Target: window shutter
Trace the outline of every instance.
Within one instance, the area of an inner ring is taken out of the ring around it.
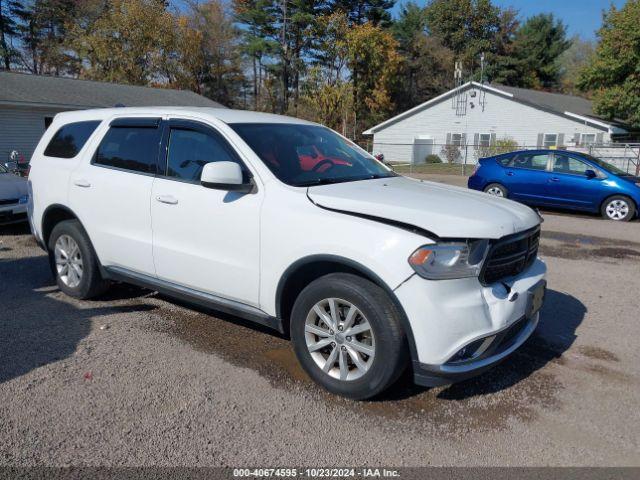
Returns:
[[[604,133],[602,132],[596,134],[596,144],[601,145],[605,142],[603,140],[604,136]]]
[[[537,139],[537,146],[538,148],[542,147],[543,143],[543,138],[544,134],[543,133],[539,133]]]
[[[574,133],[573,137],[573,141],[574,145],[578,146],[580,143],[580,133]]]
[[[446,136],[446,144],[449,145],[451,144],[451,133],[447,133]]]
[[[475,146],[478,146],[479,144],[479,133],[475,133],[474,136],[474,142],[473,142]]]
[[[559,133],[557,139],[558,137],[557,146],[564,146],[564,140],[565,134],[563,133]]]
[[[491,145],[495,145],[496,143],[496,133],[491,133],[490,136],[490,143]]]

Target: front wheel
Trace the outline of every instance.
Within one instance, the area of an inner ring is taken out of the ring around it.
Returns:
[[[400,323],[400,313],[385,291],[371,282],[355,275],[338,273],[327,275],[313,282],[304,289],[296,300],[291,317],[291,336],[296,354],[303,367],[312,379],[329,391],[353,399],[365,399],[377,395],[396,381],[407,365],[407,350],[406,339]]]
[[[601,210],[602,216],[606,219],[618,221],[629,221],[635,216],[635,205],[632,200],[625,196],[614,196],[605,200],[602,205]]]

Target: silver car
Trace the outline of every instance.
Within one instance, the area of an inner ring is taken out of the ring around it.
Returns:
[[[9,172],[6,167],[0,164],[0,224],[13,223],[27,220],[26,211],[27,213],[28,193],[27,180],[19,176]]]

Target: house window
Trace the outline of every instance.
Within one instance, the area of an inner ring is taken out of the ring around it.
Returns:
[[[544,134],[543,141],[543,146],[546,148],[556,147],[557,145],[558,135],[556,134]]]
[[[463,134],[457,133],[452,133],[451,136],[451,143],[452,145],[461,146],[463,145]]]
[[[487,133],[488,134],[480,133],[478,139],[479,146],[483,147],[487,147],[491,146],[491,134]]]
[[[594,145],[596,142],[596,134],[584,134],[584,133],[580,135],[580,145],[585,146]]]

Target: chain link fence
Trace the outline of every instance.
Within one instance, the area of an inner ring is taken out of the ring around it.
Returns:
[[[601,159],[616,166],[629,174],[640,175],[640,144],[625,144],[566,146],[561,147],[530,145],[518,145],[514,143],[506,143],[490,145],[486,144],[450,144],[435,143],[430,140],[417,139],[412,143],[389,143],[369,142],[366,146],[368,151],[376,156],[383,155],[384,161],[390,164],[400,173],[417,174],[423,173],[468,175],[472,173],[479,159],[503,153],[521,150],[531,150],[543,148],[552,148],[560,151],[565,150],[588,154]]]

